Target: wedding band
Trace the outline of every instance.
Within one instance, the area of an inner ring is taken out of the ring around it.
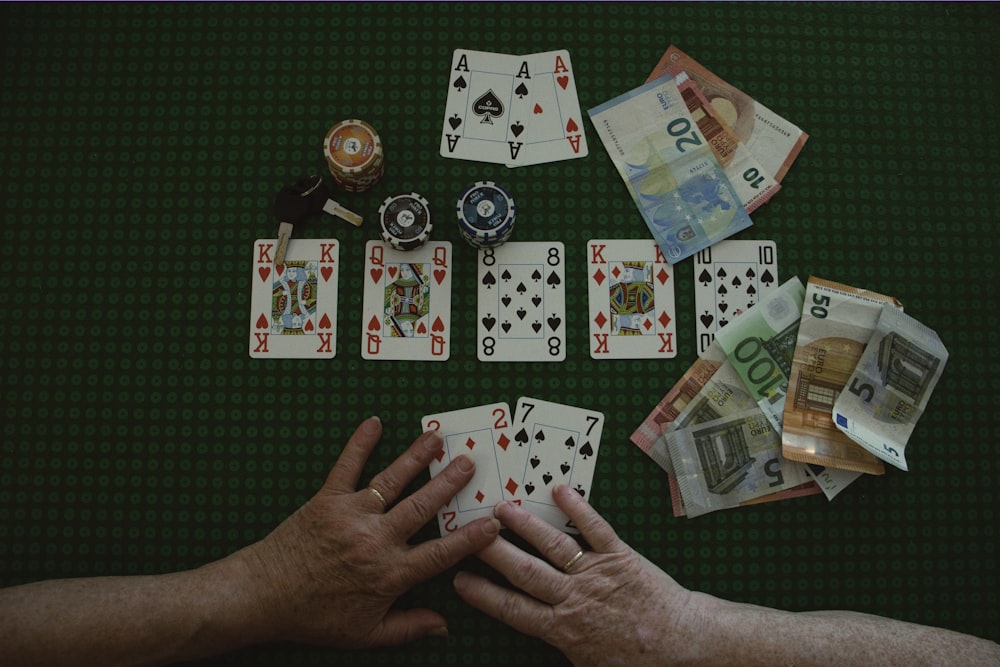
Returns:
[[[582,550],[576,553],[566,564],[562,566],[562,570],[568,573],[569,569],[574,565],[581,559],[584,554]]]
[[[372,486],[368,486],[366,489],[376,496],[382,505],[384,510],[387,508],[387,502],[383,495],[376,489]]]

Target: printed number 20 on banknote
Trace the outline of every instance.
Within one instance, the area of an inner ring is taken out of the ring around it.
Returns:
[[[628,188],[647,225],[670,263],[675,263],[751,225],[752,221],[707,142],[692,118],[673,78],[664,76],[587,111],[604,146]]]

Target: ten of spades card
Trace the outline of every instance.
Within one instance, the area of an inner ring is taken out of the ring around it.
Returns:
[[[510,242],[498,247],[482,249],[478,252],[478,286],[477,347],[479,361],[561,361],[565,359],[566,316],[565,311],[565,252],[562,242]]]
[[[519,455],[518,448],[510,435],[511,415],[507,402],[491,404],[424,416],[421,422],[424,431],[437,430],[445,445],[429,466],[431,478],[435,477],[457,456],[464,455],[473,460],[476,466],[472,480],[438,511],[439,528],[443,536],[480,517],[492,516],[494,505],[506,499],[512,499],[515,487],[507,472],[519,466],[510,460]]]
[[[274,264],[274,255],[277,245],[276,239],[258,239],[254,245],[254,259],[251,279],[252,285],[249,337],[249,355],[254,358],[333,358],[336,353],[337,314],[339,263],[339,242],[335,239],[294,239],[288,244],[284,264]]]
[[[602,413],[528,397],[518,399],[511,431],[515,443],[527,445],[527,450],[522,457],[523,472],[511,476],[521,480],[513,494],[513,499],[534,514],[561,530],[573,533],[579,532],[553,500],[550,492],[557,484],[565,484],[585,498],[589,498],[605,418]]]
[[[366,247],[366,257],[363,277],[364,289],[361,350],[363,359],[446,361],[450,356],[451,320],[451,244],[447,242],[430,242],[414,250],[399,251],[380,241],[369,241]]]
[[[699,355],[712,344],[716,332],[734,318],[746,311],[778,284],[778,273],[776,245],[773,241],[739,240],[725,240],[696,253],[694,265],[696,319]]]
[[[673,267],[668,264],[658,244],[652,240],[590,240],[588,244],[588,281],[590,337],[589,344],[591,357],[596,359],[671,358],[677,355]]]
[[[516,161],[523,145],[521,137],[528,119],[524,115],[528,109],[527,102],[530,98],[530,65],[525,58],[501,54],[460,49],[456,49],[453,54],[452,64],[449,74],[449,85],[439,153],[444,157],[489,162],[500,164]],[[518,105],[518,118],[511,115],[511,105]]]

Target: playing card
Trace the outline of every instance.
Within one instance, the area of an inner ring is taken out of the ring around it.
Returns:
[[[573,533],[579,532],[552,499],[551,491],[557,484],[566,484],[585,498],[589,497],[599,449],[605,415],[599,412],[522,396],[517,403],[511,430],[515,443],[527,445],[528,449],[523,459],[523,472],[520,476],[520,483],[514,492],[514,500],[533,513],[559,529]]]
[[[530,98],[524,112],[518,105],[516,114],[512,116],[512,122],[524,122],[526,127],[517,137],[523,144],[516,159],[507,160],[507,166],[513,167],[550,162],[586,156],[588,151],[570,56],[566,49],[527,56],[530,67]],[[523,116],[527,121],[519,121]]]
[[[565,359],[565,302],[564,247],[561,242],[510,242],[498,247],[482,249],[478,251],[478,286],[477,348],[480,361],[561,361]]]
[[[522,114],[527,110],[526,102],[530,94],[530,66],[525,59],[517,56],[461,49],[455,49],[449,76],[449,85],[440,145],[440,155],[446,157],[504,164],[517,159],[523,144],[520,138],[527,119],[511,117],[511,106],[520,101],[518,108]]]
[[[667,262],[657,243],[651,240],[592,240],[588,242],[588,278],[590,341],[590,355],[594,359],[671,358],[677,355],[675,340],[676,333],[673,268]]]
[[[508,403],[502,402],[424,416],[421,422],[424,431],[437,430],[444,441],[444,447],[429,466],[430,476],[434,477],[442,471],[454,457],[464,454],[475,462],[476,468],[473,479],[438,512],[439,527],[443,536],[480,517],[492,515],[494,505],[505,499],[513,499],[513,486],[506,473],[511,464],[508,460],[516,454],[516,445],[509,434],[511,415]]]
[[[698,345],[699,354],[703,353],[713,341],[717,330],[758,302],[765,295],[778,284],[778,270],[776,254],[776,244],[772,241],[736,240],[725,240],[696,253],[694,266]]]
[[[450,356],[451,266],[451,244],[447,242],[430,242],[414,250],[399,251],[382,242],[369,240],[366,249],[362,327],[362,358],[370,359],[446,361]]]
[[[339,266],[339,242],[335,239],[293,239],[288,243],[284,264],[274,264],[274,254],[277,247],[277,239],[257,239],[254,246],[249,336],[249,355],[254,358],[334,358],[336,351],[337,312]]]

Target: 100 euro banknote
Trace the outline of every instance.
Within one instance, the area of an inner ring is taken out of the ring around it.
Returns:
[[[607,151],[652,234],[669,262],[675,263],[751,225],[752,221],[720,164],[690,114],[675,81],[669,75],[655,80],[589,110],[589,115]]]

